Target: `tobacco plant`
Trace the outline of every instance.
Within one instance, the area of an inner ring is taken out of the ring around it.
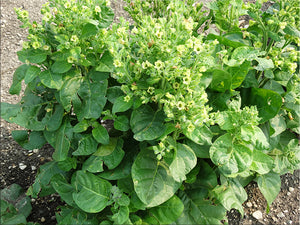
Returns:
[[[1,117],[26,129],[12,132],[15,140],[26,149],[40,148],[47,142],[55,149],[52,161],[41,166],[34,183],[26,193],[34,197],[42,196],[57,192],[67,205],[59,207],[56,216],[58,224],[220,224],[226,222],[226,211],[235,208],[243,215],[243,204],[248,198],[243,186],[254,180],[270,206],[280,190],[280,175],[299,169],[300,159],[298,140],[299,134],[299,30],[299,8],[296,1],[278,1],[264,6],[262,1],[247,5],[238,0],[233,1],[221,0],[208,4],[208,13],[194,0],[143,1],[139,0],[129,1],[126,9],[133,20],[133,24],[121,18],[119,23],[111,24],[114,16],[108,1],[98,0],[52,0],[41,9],[43,16],[42,23],[30,22],[26,11],[16,9],[18,17],[29,31],[28,40],[18,54],[19,58],[24,64],[15,71],[10,93],[19,95],[23,79],[26,87],[22,100],[17,104],[1,103]],[[240,15],[250,19],[249,24],[239,25]],[[211,27],[216,24],[217,30]]]

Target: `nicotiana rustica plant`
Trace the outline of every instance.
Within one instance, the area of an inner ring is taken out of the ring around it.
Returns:
[[[52,0],[41,9],[43,16],[42,23],[30,22],[26,11],[16,10],[18,17],[29,30],[29,36],[18,56],[24,64],[15,71],[10,93],[19,95],[23,79],[27,87],[22,99],[18,104],[1,103],[1,117],[25,128],[11,133],[16,141],[26,149],[40,148],[47,142],[55,149],[52,161],[41,166],[34,183],[27,192],[32,198],[57,192],[66,205],[58,208],[56,216],[58,224],[221,224],[226,222],[226,211],[235,208],[243,215],[242,203],[248,198],[244,188],[251,181],[256,181],[269,206],[280,191],[280,175],[299,169],[300,161],[298,140],[299,132],[299,30],[299,8],[296,1],[278,1],[267,5],[267,10],[262,10],[263,1],[245,4],[239,0],[232,1],[220,0],[207,5],[209,12],[205,12],[201,5],[192,0],[184,1],[175,0],[161,1],[140,0],[128,1],[126,8],[133,20],[132,24],[121,18],[120,23],[111,24],[114,16],[107,0]],[[239,26],[240,16],[249,16],[250,22],[244,26]],[[211,25],[216,25],[217,29],[210,29]]]

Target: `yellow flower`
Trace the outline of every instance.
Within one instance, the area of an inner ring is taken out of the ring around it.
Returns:
[[[64,5],[65,8],[67,9],[71,7],[71,3],[70,2],[66,2]]]
[[[114,64],[115,67],[121,67],[122,65],[122,64],[119,60],[115,60],[113,64]]]
[[[101,12],[101,8],[99,6],[95,6],[95,11],[96,13],[100,13]]]
[[[177,106],[177,108],[181,111],[185,109],[185,103],[181,101],[178,101]]]

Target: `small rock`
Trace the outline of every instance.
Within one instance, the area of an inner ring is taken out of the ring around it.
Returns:
[[[31,202],[35,202],[37,200],[33,198],[32,197]]]
[[[291,193],[289,192],[287,192],[287,196],[291,195]]]
[[[290,220],[289,219],[288,224],[292,224],[293,222],[294,221]]]
[[[272,219],[275,223],[277,220],[278,219],[274,216],[272,216]]]
[[[33,149],[34,154],[35,153],[38,153],[39,151],[39,149]]]
[[[40,222],[45,222],[46,221],[44,217],[43,216],[40,220],[42,221]]]
[[[263,218],[262,212],[260,210],[256,210],[258,211],[255,211],[252,215],[255,219],[260,220]]]
[[[28,166],[23,163],[19,163],[19,167],[22,171],[23,170]]]
[[[55,220],[56,218],[56,216],[52,216],[51,219],[51,220]]]
[[[281,212],[277,214],[278,219],[279,218],[282,218],[286,216],[282,213],[284,212]]]
[[[252,203],[251,202],[247,202],[246,205],[247,207],[251,208],[252,207]]]
[[[33,171],[37,169],[36,168],[35,166],[31,166],[31,168]]]
[[[289,191],[292,192],[294,191],[294,188],[293,187],[289,187]]]
[[[285,210],[282,212],[287,213],[288,213],[288,210]]]

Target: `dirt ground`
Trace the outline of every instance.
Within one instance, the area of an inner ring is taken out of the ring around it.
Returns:
[[[296,171],[294,175],[288,174],[282,176],[282,185],[280,193],[270,208],[269,214],[266,214],[266,202],[255,183],[249,184],[246,188],[248,195],[248,199],[244,205],[245,214],[244,218],[240,218],[239,214],[233,210],[228,213],[229,225],[246,224],[262,224],[266,225],[299,224],[300,206],[299,178],[300,172]],[[26,37],[26,30],[19,28],[20,24],[14,12],[14,7],[20,7],[29,11],[30,17],[37,20],[41,17],[39,12],[42,5],[47,0],[1,0],[1,19],[0,23],[1,27],[1,102],[17,103],[20,98],[19,96],[11,96],[8,91],[11,84],[14,71],[21,64],[18,60],[16,52],[22,49],[22,42]],[[10,133],[13,129],[22,129],[14,124],[10,124],[1,119],[0,150],[1,157],[0,186],[1,189],[15,183],[21,185],[25,190],[33,183],[37,170],[41,164],[51,160],[53,150],[48,144],[38,151],[28,151],[21,148],[12,138]],[[27,221],[37,222],[41,224],[56,224],[55,215],[55,211],[56,207],[62,204],[58,195],[54,195],[43,198],[32,199],[33,210]],[[120,0],[115,0],[111,2],[116,14],[116,22],[119,16],[127,17],[127,13],[122,10],[122,5]]]

